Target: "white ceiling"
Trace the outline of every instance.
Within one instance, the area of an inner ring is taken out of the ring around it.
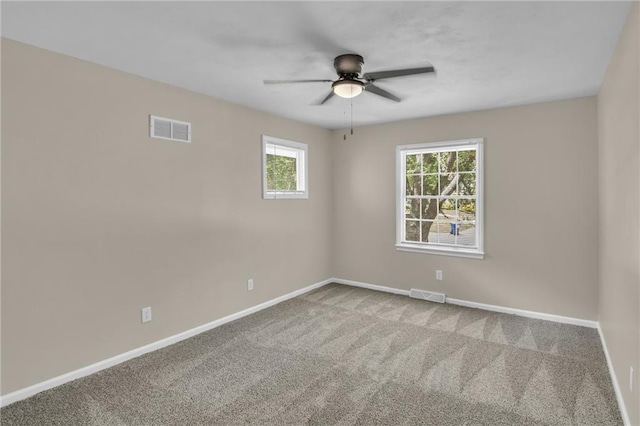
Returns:
[[[264,86],[262,79],[335,78],[332,58],[343,53],[357,53],[365,57],[365,72],[433,64],[439,73],[377,81],[377,85],[403,98],[399,105],[367,92],[354,99],[354,125],[359,125],[593,95],[598,91],[631,3],[624,2],[213,2],[2,2],[2,35],[6,37],[297,120],[331,128],[344,127],[348,101],[335,97],[322,107],[309,105],[329,91],[329,83]]]

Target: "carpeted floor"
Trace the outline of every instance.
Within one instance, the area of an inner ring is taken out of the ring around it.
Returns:
[[[525,424],[622,425],[597,330],[417,300],[406,297],[332,284],[182,342],[3,408],[0,412],[2,425],[118,425],[353,424],[512,425]]]

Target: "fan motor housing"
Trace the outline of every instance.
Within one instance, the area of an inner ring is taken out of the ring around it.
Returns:
[[[342,77],[358,77],[362,70],[362,66],[364,65],[364,60],[362,56],[355,54],[342,54],[344,55],[337,56],[334,60],[334,67],[337,73]]]

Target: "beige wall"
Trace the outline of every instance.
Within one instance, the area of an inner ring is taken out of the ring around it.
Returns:
[[[598,99],[600,216],[600,243],[599,320],[632,424],[640,424],[640,338],[640,133],[640,41],[640,8],[637,1],[631,10],[629,17],[621,35]],[[636,389],[633,395],[629,389],[629,366],[636,370]]]
[[[442,291],[455,298],[593,320],[598,318],[598,257],[602,260],[600,316],[621,383],[626,384],[629,364],[638,360],[638,196],[638,103],[623,89],[629,80],[638,89],[637,44],[635,70],[623,64],[621,56],[632,55],[634,26],[627,27],[599,99],[589,98],[407,121],[360,128],[344,142],[343,132],[320,129],[5,39],[2,43],[2,377],[2,395],[213,320],[332,276],[406,289],[413,287]],[[469,138],[485,137],[485,260],[477,260],[395,251],[395,146],[401,144]],[[310,144],[310,200],[261,200],[260,135],[264,133]],[[149,113],[193,122],[193,144],[184,144],[148,138]],[[622,203],[627,210],[628,236],[617,239],[620,227],[609,218]],[[153,322],[140,325],[140,307],[153,306]],[[602,250],[598,248],[598,205],[602,214]],[[600,125],[601,178],[598,182],[598,121]],[[246,292],[246,278],[255,278],[256,290]],[[444,269],[444,281],[435,281],[435,269]],[[598,201],[598,183],[604,196]]]
[[[96,65],[4,39],[2,43],[2,267],[2,395],[216,319],[330,277],[329,255],[331,192],[329,131],[295,122]],[[309,143],[310,196],[308,200],[261,200],[261,133]],[[148,138],[149,113],[193,122],[193,143],[187,144]],[[153,322],[140,324],[140,308],[153,307]],[[246,292],[246,279],[255,278],[255,291]]]
[[[335,277],[404,289],[419,288],[443,292],[453,298],[592,320],[597,318],[598,226],[596,98],[573,100],[431,118],[358,128],[353,136],[343,140],[341,131],[334,131],[334,213],[333,270]],[[395,146],[403,144],[452,140],[476,137],[485,138],[485,260],[478,260],[417,253],[398,252],[395,248]],[[444,281],[435,281],[436,268],[444,271]]]

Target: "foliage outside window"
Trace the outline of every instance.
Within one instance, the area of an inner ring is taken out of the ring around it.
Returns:
[[[482,207],[482,139],[399,146],[397,150],[398,172],[399,176],[398,201],[397,249],[407,251],[417,251],[477,258],[483,258]]]
[[[268,136],[263,136],[262,140],[263,144],[263,198],[267,199],[282,198],[308,198],[307,179],[307,153],[308,149],[306,144],[280,139]]]

